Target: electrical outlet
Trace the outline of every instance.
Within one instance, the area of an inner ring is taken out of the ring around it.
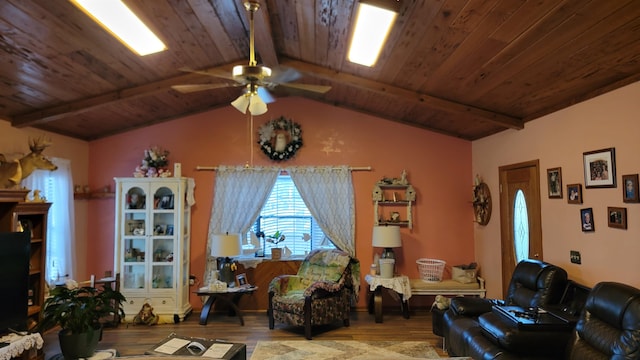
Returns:
[[[570,253],[570,259],[571,263],[577,264],[581,264],[581,255],[579,251],[571,250]]]

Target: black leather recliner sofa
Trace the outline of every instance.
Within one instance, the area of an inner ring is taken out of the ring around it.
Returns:
[[[479,317],[483,314],[491,314],[493,305],[499,304],[519,306],[525,309],[542,307],[559,303],[568,282],[566,270],[542,261],[528,259],[517,264],[509,284],[507,296],[503,301],[468,297],[453,298],[449,308],[445,313],[443,319],[443,330],[445,345],[450,356],[471,356],[475,359],[495,359],[505,350],[499,345],[493,342],[489,336],[485,336],[479,322]],[[524,344],[517,343],[521,353],[537,353],[540,345],[532,345],[530,349]],[[545,353],[558,351],[562,352],[570,334],[566,332],[566,337],[558,341],[554,346],[563,348],[550,350],[546,348]]]
[[[471,315],[473,310],[480,311],[485,303],[494,304],[498,302],[484,299],[462,298],[454,298],[450,308],[445,314],[445,333],[449,354],[453,356],[469,356],[474,359],[525,360],[560,359],[572,360],[599,359],[624,360],[640,360],[640,289],[625,284],[614,282],[602,282],[590,289],[568,280],[560,305],[547,304],[541,307],[553,313],[559,310],[563,319],[569,319],[572,326],[568,331],[562,331],[518,332],[517,327],[509,327],[502,321],[496,320],[494,311],[472,316],[456,315],[455,310],[465,310],[467,315]],[[519,265],[512,278],[520,278],[523,270],[531,275],[535,265],[539,265],[541,273],[547,274],[538,280],[552,282],[567,276],[562,269],[546,263],[527,261],[526,265]],[[557,273],[550,276],[549,269]],[[506,338],[498,339],[501,335]]]
[[[574,329],[566,354],[565,358],[571,360],[598,359],[606,359],[623,360],[640,359],[640,290],[629,285],[613,282],[600,282],[590,292],[581,315]]]

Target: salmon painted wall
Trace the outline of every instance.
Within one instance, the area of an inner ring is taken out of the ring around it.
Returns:
[[[481,173],[498,202],[498,167],[531,160],[539,159],[541,178],[541,202],[544,260],[566,268],[570,278],[591,287],[601,281],[617,281],[640,287],[640,262],[637,257],[640,252],[640,203],[623,203],[622,198],[621,175],[640,173],[638,158],[640,151],[640,122],[637,117],[640,112],[640,81],[625,87],[527,123],[524,129],[519,131],[507,131],[473,142],[473,173]],[[490,224],[485,227],[475,226],[475,239],[476,259],[481,264],[496,264],[496,266],[485,266],[483,275],[487,278],[488,296],[497,297],[501,295],[500,261],[500,212],[495,208]],[[583,152],[615,147],[617,188],[584,189]],[[560,199],[548,199],[546,170],[561,166],[564,197]],[[609,206],[627,208],[628,229],[624,230],[608,227],[606,211]],[[580,208],[594,208],[595,232],[585,233],[581,231]],[[566,184],[583,183],[583,204],[567,204]],[[582,265],[571,264],[569,256],[570,249],[581,251]]]
[[[374,255],[371,240],[373,217],[372,189],[376,181],[384,177],[399,177],[403,169],[407,170],[409,180],[417,191],[417,202],[414,208],[414,229],[402,228],[403,248],[396,251],[399,272],[414,277],[418,277],[415,261],[421,257],[444,259],[449,266],[474,261],[472,209],[470,203],[472,179],[470,142],[301,98],[282,98],[269,105],[268,113],[254,118],[254,143],[257,138],[257,129],[267,121],[283,115],[301,124],[304,144],[292,160],[282,163],[270,162],[256,144],[250,144],[250,119],[229,106],[90,142],[89,183],[96,188],[113,184],[113,177],[129,177],[143,157],[143,150],[154,144],[169,149],[171,166],[176,162],[182,163],[182,175],[194,178],[196,203],[192,215],[191,273],[202,279],[205,261],[206,238],[212,203],[215,172],[195,170],[195,166],[242,165],[253,160],[254,165],[277,165],[281,166],[328,165],[371,166],[373,170],[353,172],[356,201],[356,249],[364,274],[368,269]],[[89,222],[91,249],[86,255],[88,273],[102,274],[113,267],[114,215],[114,200],[89,200]],[[360,306],[364,306],[365,290],[363,286]],[[201,303],[194,298],[191,304]]]
[[[74,184],[84,185],[88,184],[88,174],[89,146],[88,142],[32,128],[12,128],[10,122],[4,120],[0,120],[0,153],[6,154],[8,158],[14,158],[29,153],[28,139],[43,136],[51,140],[52,145],[43,152],[44,156],[62,158],[70,160]],[[87,246],[87,223],[88,203],[85,201],[75,201],[77,249],[77,254],[85,254]],[[83,257],[83,261],[76,261],[76,273],[84,276],[87,272],[84,266],[85,262]]]

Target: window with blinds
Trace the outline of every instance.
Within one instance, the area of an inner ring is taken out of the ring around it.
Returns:
[[[279,175],[269,197],[255,223],[253,229],[256,233],[262,231],[267,236],[272,235],[279,231],[285,235],[285,241],[278,244],[277,247],[287,247],[295,255],[304,255],[313,249],[320,248],[335,248],[323,232],[311,214],[301,197],[291,178],[287,175]],[[277,246],[266,241],[264,253],[269,254],[271,248]]]

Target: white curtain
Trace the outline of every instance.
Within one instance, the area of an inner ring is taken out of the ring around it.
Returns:
[[[346,252],[355,259],[355,203],[351,172],[349,166],[331,167],[292,167],[286,169],[291,177],[307,207],[324,232],[332,241],[337,248]]]
[[[32,190],[40,190],[40,195],[45,197],[47,202],[52,203],[49,213],[47,230],[46,259],[46,279],[49,281],[67,275],[74,279],[75,264],[72,262],[75,257],[75,221],[73,191],[73,184],[70,159],[52,158],[50,160],[59,168],[55,171],[41,170],[36,170],[28,177],[22,181],[22,186]],[[33,193],[28,194],[32,197]]]
[[[277,179],[280,169],[275,167],[257,167],[247,168],[240,166],[235,167],[219,166],[217,170],[214,188],[214,199],[211,212],[206,253],[207,259],[203,280],[206,285],[210,283],[212,271],[216,270],[216,263],[214,258],[210,257],[211,239],[212,234],[227,233],[234,233],[245,234],[259,214]]]
[[[322,230],[331,240],[337,248],[348,253],[352,258],[356,259],[355,252],[355,198],[352,181],[351,169],[347,166],[333,167],[292,167],[287,169],[303,200]],[[360,275],[359,266],[352,273],[352,279],[354,286],[353,300],[357,303],[360,286]]]

